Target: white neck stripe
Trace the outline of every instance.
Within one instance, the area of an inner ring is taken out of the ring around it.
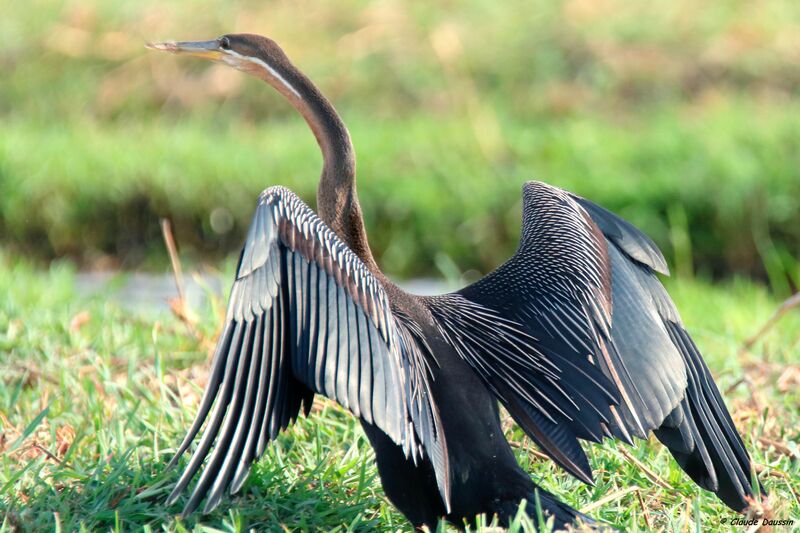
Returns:
[[[241,60],[250,62],[258,65],[270,73],[271,76],[277,80],[294,95],[299,98],[301,98],[301,96],[297,90],[290,84],[273,68],[261,59],[242,55],[232,50],[224,50],[222,53],[222,57],[224,61],[238,68],[239,66],[234,62],[226,61],[226,57],[231,56]]]

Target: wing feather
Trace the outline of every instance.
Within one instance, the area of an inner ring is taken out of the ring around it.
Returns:
[[[430,305],[444,336],[475,369],[528,435],[561,466],[584,481],[591,482],[591,469],[577,439],[600,440],[616,417],[612,407],[620,403],[618,388],[594,363],[606,349],[611,320],[610,267],[605,239],[585,211],[565,192],[541,183],[529,182],[523,188],[523,227],[520,245],[515,256],[486,277],[454,294],[429,299]]]
[[[422,338],[412,338],[407,330],[414,327],[407,317],[397,321],[380,282],[317,216],[291,192],[278,186],[263,192],[251,224],[231,292],[225,324],[216,349],[207,386],[195,420],[170,464],[175,464],[204,426],[200,441],[167,502],[175,502],[198,472],[202,471],[185,506],[184,515],[192,512],[205,500],[204,512],[212,511],[226,494],[241,489],[253,461],[262,454],[268,442],[297,417],[303,405],[307,414],[315,392],[327,395],[364,420],[379,427],[415,461],[425,453],[433,463],[443,500],[449,505],[449,467],[438,412],[428,385],[429,374],[426,359],[433,356]]]
[[[748,482],[752,463],[700,353],[681,323],[677,310],[654,273],[668,273],[667,265],[656,245],[633,225],[589,201],[543,184],[527,183],[524,189],[523,233],[517,254],[494,272],[456,294],[430,299],[443,333],[480,374],[524,430],[557,462],[582,480],[590,480],[590,468],[576,438],[598,440],[607,434],[630,442],[633,435],[644,439],[652,429],[693,479],[735,509],[742,510],[753,493]],[[517,333],[498,338],[491,335],[504,320],[517,325]],[[477,305],[485,310],[468,312],[472,320],[463,319],[466,309]],[[518,352],[503,343],[509,338]],[[546,380],[546,371],[557,375]]]
[[[616,435],[627,432],[645,438],[651,429],[667,447],[680,465],[700,486],[717,494],[724,503],[736,510],[743,510],[754,493],[750,485],[752,464],[715,383],[699,351],[682,324],[678,311],[655,273],[668,273],[666,262],[653,242],[631,224],[608,211],[582,198],[574,197],[587,211],[603,232],[607,241],[612,270],[613,324],[607,357],[599,363],[619,387],[624,401],[619,407],[620,419],[610,430]]]

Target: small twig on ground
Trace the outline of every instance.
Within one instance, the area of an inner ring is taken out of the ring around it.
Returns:
[[[779,319],[793,308],[800,306],[800,291],[784,301],[767,321],[762,326],[757,332],[743,343],[742,350],[748,350],[777,323]]]
[[[190,334],[201,343],[205,343],[206,341],[196,328],[196,322],[186,299],[181,265],[172,231],[170,220],[163,218],[161,222],[162,233],[164,240],[170,259],[178,295],[178,300],[173,299],[169,300],[170,307],[173,312],[186,327]]]
[[[598,508],[599,508],[608,503],[619,499],[632,492],[639,490],[641,488],[635,485],[634,485],[612,493],[580,509],[580,513],[589,513]]]
[[[16,455],[21,455],[32,450],[35,450],[49,459],[56,463],[60,466],[66,466],[64,462],[55,455],[48,450],[42,446],[37,442],[32,443],[32,444],[18,448],[9,453]]]
[[[161,219],[161,225],[162,233],[170,259],[178,294],[181,301],[185,303],[185,294],[183,282],[182,270],[175,243],[170,222],[169,219],[163,218],[165,219]]]
[[[800,456],[783,443],[775,440],[764,437],[759,437],[758,439],[759,443],[766,447],[773,447],[777,452],[782,454],[792,459],[800,459]]]
[[[38,443],[34,443],[29,447],[35,449],[41,453],[60,466],[65,466],[65,464],[62,460],[57,457],[52,453],[39,444]]]
[[[727,396],[740,385],[744,382],[744,378],[741,378],[737,380],[732,384],[725,389],[724,396]]]
[[[647,508],[644,503],[643,499],[641,495],[641,491],[637,490],[635,492],[638,501],[642,510],[643,516],[646,526],[648,530],[652,530],[653,526],[648,513]]]
[[[619,445],[618,449],[622,455],[641,470],[648,479],[660,487],[671,490],[672,486],[667,483],[640,461],[631,454],[628,450]]]

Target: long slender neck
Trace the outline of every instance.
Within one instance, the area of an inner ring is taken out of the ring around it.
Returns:
[[[372,256],[368,243],[361,210],[357,195],[355,177],[356,169],[355,156],[349,132],[332,105],[305,75],[287,62],[279,69],[254,69],[252,73],[265,80],[282,93],[303,116],[313,132],[322,151],[323,167],[317,193],[317,206],[320,218],[334,230],[371,270],[378,272],[377,266]]]

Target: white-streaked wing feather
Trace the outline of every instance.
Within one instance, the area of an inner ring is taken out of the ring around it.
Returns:
[[[425,452],[434,466],[443,500],[449,505],[449,468],[438,412],[428,387],[427,346],[407,317],[395,317],[383,287],[360,260],[297,196],[283,187],[271,187],[261,195],[242,254],[231,294],[223,332],[219,339],[208,383],[196,418],[171,463],[176,463],[206,423],[200,442],[169,499],[174,502],[201,468],[202,472],[183,512],[188,515],[206,498],[205,512],[212,510],[226,493],[240,489],[253,461],[261,455],[267,443],[296,418],[303,404],[308,412],[314,393],[323,393],[385,433],[415,461]]]

